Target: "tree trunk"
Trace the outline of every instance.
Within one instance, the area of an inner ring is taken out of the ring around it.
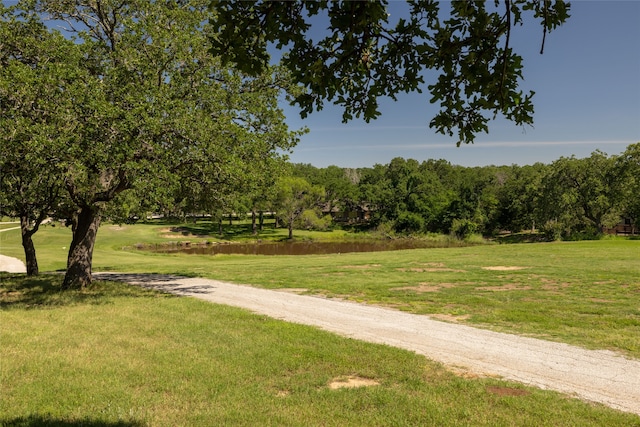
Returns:
[[[93,251],[101,217],[99,208],[91,206],[86,206],[81,208],[76,220],[73,232],[73,237],[68,256],[67,269],[62,288],[65,289],[80,289],[90,285],[92,278],[91,274],[92,270],[92,261]]]
[[[257,231],[256,214],[255,210],[252,210],[251,214],[252,220],[252,235],[254,235],[254,236],[258,234]]]
[[[24,215],[20,217],[20,221],[22,240],[22,245],[24,249],[27,275],[30,276],[35,276],[39,274],[39,272],[35,247],[32,238],[33,234],[37,231],[37,227],[29,231],[29,218]]]
[[[293,222],[292,220],[289,224],[288,229],[288,237],[290,240],[293,239]]]
[[[262,231],[264,230],[264,215],[263,211],[259,211],[259,230]]]

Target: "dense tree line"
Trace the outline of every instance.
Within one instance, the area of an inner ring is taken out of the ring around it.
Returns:
[[[503,231],[539,230],[554,238],[582,235],[595,235],[625,219],[637,225],[640,221],[640,142],[627,147],[625,152],[617,156],[609,156],[597,150],[587,158],[563,157],[549,164],[471,167],[453,165],[445,160],[430,160],[421,162],[411,159],[395,158],[389,164],[357,169],[343,169],[335,166],[316,168],[308,164],[293,164],[293,174],[326,191],[322,205],[325,212],[366,209],[370,216],[369,223],[373,226],[384,224],[399,233],[417,233],[422,232],[453,233],[463,236],[474,232],[490,235]]]

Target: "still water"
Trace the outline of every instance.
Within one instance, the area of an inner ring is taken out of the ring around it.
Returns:
[[[161,253],[181,253],[207,255],[226,254],[265,255],[306,255],[329,254],[357,252],[369,252],[424,248],[437,246],[433,242],[407,239],[360,242],[291,242],[236,244],[216,244],[204,246],[172,247],[163,247],[150,250]]]

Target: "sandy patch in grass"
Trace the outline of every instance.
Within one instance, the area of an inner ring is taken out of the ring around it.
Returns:
[[[529,267],[515,266],[488,266],[487,267],[483,267],[481,268],[485,270],[496,271],[511,271],[527,269]]]
[[[471,317],[469,314],[461,315],[455,315],[449,314],[438,313],[434,314],[429,314],[428,317],[449,322],[457,323],[461,321],[467,320]]]
[[[599,285],[604,285],[615,284],[616,282],[616,280],[614,279],[609,279],[611,280],[600,281],[594,282],[594,284]]]
[[[448,371],[461,378],[468,379],[491,378],[500,378],[496,375],[491,375],[481,371],[471,371],[468,367],[456,365],[446,366],[446,368]]]
[[[568,283],[564,282],[560,283],[554,280],[545,278],[541,278],[540,281],[543,284],[541,288],[545,290],[552,291],[558,291],[558,290],[566,288],[570,286],[570,283]]]
[[[380,384],[379,382],[372,379],[364,378],[356,376],[350,376],[345,378],[343,377],[335,378],[329,383],[328,387],[333,390],[344,388],[356,388],[361,387],[376,386]]]
[[[420,267],[413,267],[411,268],[404,268],[398,269],[398,271],[407,272],[415,272],[419,273],[428,272],[462,272],[460,273],[467,272],[464,270],[447,268],[445,267],[428,267],[424,268]]]
[[[394,291],[402,291],[406,290],[413,291],[419,293],[437,292],[444,288],[453,288],[460,284],[458,283],[435,283],[423,282],[416,286],[408,286],[392,288],[389,290]]]
[[[479,290],[497,292],[505,291],[522,290],[529,290],[533,289],[529,286],[516,283],[510,283],[502,285],[496,286],[477,287],[474,289]]]

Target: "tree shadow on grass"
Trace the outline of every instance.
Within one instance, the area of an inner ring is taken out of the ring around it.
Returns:
[[[30,278],[24,274],[18,274],[0,273],[0,309],[38,309],[90,304],[97,305],[112,303],[113,298],[124,297],[154,297],[167,296],[149,290],[119,282],[94,281],[91,286],[84,289],[62,290],[63,274],[44,274]]]
[[[33,427],[40,426],[63,427],[141,427],[145,425],[144,423],[136,421],[125,421],[109,422],[85,418],[80,420],[73,421],[53,418],[45,416],[35,415],[37,416],[22,417],[11,419],[0,419],[0,426],[11,427]]]
[[[206,237],[210,236],[222,240],[232,241],[258,239],[270,239],[281,234],[281,229],[276,230],[271,223],[265,228],[254,235],[251,224],[246,224],[242,223],[230,225],[227,224],[223,225],[223,235],[219,233],[219,227],[217,223],[208,223],[204,222],[195,224],[185,223],[172,227],[171,231],[187,236],[192,235],[202,237]]]
[[[97,273],[93,275],[101,280],[122,282],[148,289],[180,296],[187,296],[195,294],[209,294],[215,287],[209,284],[191,285],[185,285],[178,282],[179,280],[187,278],[186,276],[181,276],[165,274],[141,273]]]

